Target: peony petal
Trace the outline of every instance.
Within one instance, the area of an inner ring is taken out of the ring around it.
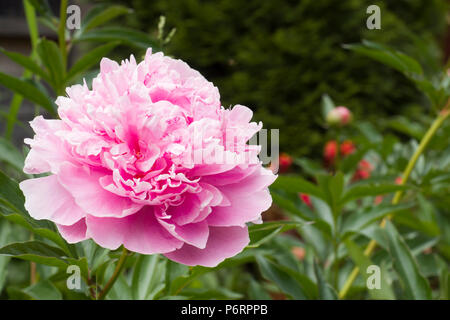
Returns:
[[[56,134],[59,131],[64,130],[67,128],[61,120],[46,120],[41,116],[39,116],[29,123],[36,133],[34,139],[25,139],[25,143],[30,145],[31,149],[25,160],[24,171],[25,173],[36,174],[47,172],[58,173],[59,164],[65,161],[69,161],[69,157],[62,141]]]
[[[153,207],[147,206],[138,212],[123,218],[100,217],[96,217],[89,215],[86,220],[88,230],[88,234],[95,242],[104,247],[113,250],[117,249],[122,244],[129,250],[143,254],[167,253],[181,247],[183,242],[172,236],[156,219]]]
[[[185,243],[182,248],[172,252],[164,254],[166,257],[177,262],[191,266],[200,265],[208,267],[214,267],[224,260],[237,254],[242,251],[249,242],[249,237],[247,227],[210,227],[210,234],[205,249],[200,249]]]
[[[264,189],[249,195],[243,194],[231,194],[227,195],[231,202],[231,206],[221,207],[213,207],[211,213],[207,218],[208,224],[211,226],[243,226],[247,223],[258,219],[261,213],[266,210],[271,206],[272,200],[270,193],[267,189]]]
[[[58,175],[59,182],[71,193],[74,198],[76,203],[88,214],[98,217],[123,217],[134,213],[141,209],[143,205],[134,203],[131,199],[119,196],[106,190],[101,187],[99,180],[104,174],[91,170],[88,172],[82,168],[73,165],[69,163],[64,163],[60,168],[60,172]]]
[[[57,224],[57,227],[62,237],[69,243],[75,243],[88,239],[87,234],[87,229],[85,219],[83,218],[74,224],[69,226],[61,225]]]
[[[202,221],[198,223],[192,223],[181,226],[163,221],[162,219],[158,219],[162,226],[170,233],[176,238],[188,244],[192,245],[201,249],[205,248],[208,239],[209,233],[209,229],[208,225],[206,221]]]
[[[31,216],[37,220],[46,219],[61,225],[72,225],[85,216],[85,212],[76,204],[73,197],[59,183],[56,175],[51,175],[49,176],[27,180],[20,182],[20,187],[25,196],[25,207]]]
[[[246,123],[250,122],[253,116],[253,114],[252,110],[247,107],[240,105],[235,105],[231,110],[229,116],[229,121],[231,121],[235,123]]]

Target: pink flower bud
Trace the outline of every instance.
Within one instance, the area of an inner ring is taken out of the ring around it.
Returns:
[[[346,125],[351,122],[352,118],[352,114],[349,110],[349,109],[343,106],[338,106],[330,111],[327,115],[327,123],[331,125],[337,125],[342,126]]]

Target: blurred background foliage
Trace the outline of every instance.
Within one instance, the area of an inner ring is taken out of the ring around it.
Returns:
[[[127,16],[127,25],[149,32],[155,32],[155,22],[161,14],[166,16],[168,29],[175,27],[177,31],[165,53],[184,60],[203,74],[219,88],[224,106],[239,104],[247,105],[256,112],[256,119],[263,121],[266,128],[280,128],[283,132],[280,136],[280,149],[296,156],[319,156],[325,139],[325,129],[320,113],[320,100],[323,93],[328,93],[338,105],[347,105],[358,118],[375,121],[381,117],[405,114],[411,118],[420,117],[425,102],[420,92],[397,71],[381,66],[342,48],[342,44],[359,42],[366,39],[389,45],[412,56],[434,71],[444,60],[442,49],[445,37],[447,2],[443,0],[405,0],[389,1],[357,0],[251,1],[229,0],[213,1],[191,0],[182,1],[170,0],[99,0],[103,3],[122,3],[134,9],[134,14]],[[381,7],[381,30],[370,30],[366,29],[367,7],[375,3]]]

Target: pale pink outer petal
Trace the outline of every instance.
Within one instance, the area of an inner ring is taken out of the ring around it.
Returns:
[[[185,243],[182,248],[172,252],[164,254],[166,257],[177,262],[191,266],[200,265],[210,267],[214,267],[224,260],[237,254],[245,248],[249,242],[249,237],[247,227],[210,227],[210,233],[207,244],[205,249],[200,249]]]
[[[56,175],[52,175],[44,177],[22,181],[19,185],[25,196],[25,207],[31,216],[37,220],[46,219],[61,225],[72,225],[85,216],[85,212],[76,204],[73,197],[59,183]]]
[[[89,215],[86,220],[88,236],[92,238],[95,242],[104,247],[113,250],[117,249],[122,244],[129,250],[143,254],[167,253],[181,247],[183,242],[173,237],[157,220],[152,207],[147,206],[137,213],[122,218],[96,217]]]
[[[61,140],[55,133],[66,128],[64,124],[61,120],[49,120],[45,119],[41,116],[38,116],[29,123],[36,133],[34,139],[25,139],[25,143],[30,145],[31,149],[25,160],[24,171],[25,173],[36,174],[47,172],[57,173],[59,164],[65,161],[69,161],[69,158]]]
[[[206,220],[210,226],[243,226],[247,223],[258,219],[261,214],[271,206],[272,200],[270,193],[267,189],[264,189],[249,195],[243,194],[228,194],[227,196],[231,203],[231,206],[221,207],[213,207],[211,213]]]
[[[272,203],[272,198],[267,188],[277,177],[268,170],[261,167],[254,171],[239,182],[219,187],[220,191],[227,197],[231,204],[230,206],[213,207],[211,213],[207,218],[208,224],[212,226],[243,226],[245,223],[258,220],[261,213],[268,209]]]
[[[142,205],[134,203],[131,199],[119,196],[106,190],[101,187],[99,180],[103,175],[94,171],[86,172],[83,168],[77,167],[69,163],[65,163],[60,166],[60,171],[58,175],[59,182],[71,193],[74,198],[76,203],[88,214],[98,217],[123,217],[134,213],[141,209]]]
[[[69,226],[61,225],[57,224],[57,226],[58,230],[63,238],[69,243],[75,243],[88,239],[87,233],[87,229],[85,221],[85,219],[83,218],[74,224]]]
[[[176,238],[188,244],[192,245],[201,249],[205,249],[208,239],[209,233],[209,229],[208,225],[206,221],[202,221],[197,223],[192,223],[181,226],[176,225],[172,223],[168,223],[159,218],[159,221],[163,227]]]

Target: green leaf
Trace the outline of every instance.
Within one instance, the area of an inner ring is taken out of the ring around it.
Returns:
[[[248,293],[250,299],[253,300],[271,300],[270,296],[261,285],[256,281],[252,279],[250,279],[250,283]]]
[[[160,255],[139,255],[133,273],[131,289],[133,295],[133,299],[138,300],[143,300],[148,299],[150,294],[160,285],[164,283],[164,269],[159,256]],[[159,289],[164,289],[164,284],[161,288]]]
[[[12,256],[24,260],[32,261],[41,264],[58,267],[59,268],[66,268],[68,264],[62,257],[67,255],[60,249],[56,247],[51,246],[43,242],[37,241],[29,241],[23,242],[13,243],[0,248],[0,254],[5,255]]]
[[[342,237],[344,237],[352,233],[358,232],[372,223],[390,214],[409,209],[414,205],[411,202],[406,204],[395,205],[385,204],[381,204],[374,207],[367,211],[358,211],[351,214],[344,220],[341,231]]]
[[[45,16],[49,16],[49,17],[53,16],[52,11],[47,0],[27,0],[27,2],[29,2],[39,14]]]
[[[98,64],[102,57],[103,57],[119,44],[119,42],[112,42],[101,46],[100,46],[87,53],[80,59],[74,64],[67,74],[65,81],[66,82],[70,80],[74,77],[88,69],[93,66]]]
[[[50,281],[46,280],[42,281],[40,281],[33,285],[23,290],[23,292],[27,294],[33,298],[37,300],[62,300],[62,294],[58,290]]]
[[[326,195],[324,199],[330,208],[332,212],[335,217],[339,214],[340,209],[340,205],[339,201],[341,197],[344,187],[344,177],[342,173],[338,171],[334,176],[328,175],[317,175],[318,184],[321,189],[323,194]]]
[[[85,18],[82,22],[81,27],[79,33],[82,34],[98,26],[102,25],[111,20],[122,15],[130,13],[134,11],[124,6],[118,5],[114,5],[106,4],[97,6],[89,11]]]
[[[57,44],[55,42],[44,39],[41,39],[38,43],[36,50],[42,62],[47,69],[51,79],[51,83],[56,91],[61,90],[64,84],[63,81],[65,77],[65,70],[62,56]]]
[[[196,276],[194,269],[192,269],[193,273],[189,274],[189,268],[185,265],[184,265],[168,260],[166,266],[165,283],[165,287],[168,295],[178,295],[182,288]]]
[[[369,266],[374,265],[372,262],[356,244],[350,240],[344,242],[347,248],[349,254],[352,259],[358,267],[361,275],[362,275],[366,284],[370,275],[367,272]],[[392,289],[388,283],[384,274],[382,272],[380,282],[380,289],[368,289],[369,294],[375,299],[390,300],[394,300],[395,296]]]
[[[37,221],[31,218],[25,209],[24,204],[25,200],[17,182],[13,181],[2,172],[0,170],[0,212],[6,219],[19,225],[31,231],[37,235],[44,237],[52,241],[65,251],[69,256],[76,257],[73,251],[61,237],[59,234],[51,230],[53,225],[47,221]],[[1,210],[3,205],[5,209]]]
[[[348,202],[365,197],[381,195],[395,192],[407,189],[411,187],[405,185],[389,184],[380,184],[376,185],[372,184],[366,185],[368,184],[356,184],[347,190],[346,190],[343,195],[340,202],[342,205]]]
[[[294,281],[291,276],[286,273],[280,266],[273,262],[268,260],[264,257],[260,255],[256,255],[256,260],[259,266],[261,273],[263,277],[269,280],[274,282],[283,292],[289,295],[293,298],[299,300],[303,300],[307,299],[306,294],[297,281]]]
[[[0,204],[6,205],[9,208],[17,212],[22,212],[22,213],[26,212],[24,205],[25,200],[22,192],[19,187],[17,182],[14,181],[7,176],[0,170]]]
[[[336,300],[338,297],[337,293],[326,281],[319,266],[318,266],[317,262],[314,262],[314,270],[317,280],[318,289],[319,295],[319,299],[326,300]]]
[[[331,98],[330,98],[328,94],[323,94],[322,97],[321,103],[322,111],[322,115],[324,119],[325,120],[326,120],[328,113],[335,108],[335,105]]]
[[[385,232],[389,242],[389,251],[391,255],[394,269],[399,276],[404,287],[406,295],[410,299],[416,299],[420,300],[432,298],[431,291],[428,281],[421,275],[416,261],[401,235],[397,231],[393,224],[389,221],[386,222]]]
[[[50,98],[44,94],[34,85],[30,82],[13,77],[1,72],[0,73],[0,84],[15,92],[19,94],[30,101],[37,104],[41,106],[51,113],[52,115],[56,114],[54,105]]]
[[[288,211],[288,212],[305,220],[310,220],[314,219],[314,216],[305,211],[300,210],[294,203],[294,202],[289,199],[285,198],[283,195],[276,193],[278,192],[273,191],[271,194],[274,202],[275,203],[281,208]]]
[[[261,224],[254,224],[248,227],[250,239],[250,243],[247,247],[257,247],[268,241],[278,234],[297,227],[304,224],[300,222],[290,221],[275,221],[273,222],[268,222]]]
[[[0,161],[3,161],[9,164],[14,167],[14,168],[20,172],[22,172],[22,171],[24,164],[24,157],[21,152],[19,152],[15,146],[10,142],[4,138],[0,136]]]
[[[272,189],[279,189],[283,190],[287,192],[298,193],[304,193],[310,195],[312,195],[325,200],[325,196],[320,188],[312,183],[300,177],[296,176],[278,176],[274,183],[269,187]]]
[[[35,62],[34,62],[32,58],[25,56],[19,53],[7,51],[5,49],[1,48],[0,47],[0,52],[1,52],[7,56],[13,61],[27,69],[36,75],[40,77],[48,82],[50,82],[50,78],[48,74]]]
[[[89,41],[98,41],[102,42],[117,41],[121,41],[129,45],[144,49],[151,47],[154,51],[159,51],[159,46],[156,40],[151,37],[147,34],[137,30],[121,27],[104,27],[106,28],[96,29],[92,30],[83,34],[78,37],[73,39],[74,42]]]
[[[362,44],[354,44],[344,45],[344,48],[352,50],[360,54],[362,54],[389,66],[401,72],[410,77],[414,75],[422,75],[423,71],[421,65],[417,61],[410,57],[404,54],[377,43],[364,40]]]
[[[6,256],[0,256],[0,292],[2,292],[3,286],[4,286],[7,274],[8,271],[7,266],[10,260],[10,257]],[[0,221],[0,246],[5,246],[8,241],[9,236],[11,232],[11,228],[9,224],[5,221]]]

